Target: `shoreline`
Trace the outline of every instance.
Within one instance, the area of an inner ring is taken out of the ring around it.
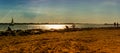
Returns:
[[[97,30],[101,29],[108,30],[114,30],[118,29],[119,31],[120,27],[100,27],[98,28],[71,28],[61,29],[57,29],[45,30],[39,29],[35,29],[21,30],[12,30],[0,31],[0,36],[11,36],[22,35],[20,36],[24,35],[22,36],[30,35],[34,35],[41,34],[49,32],[69,32],[80,31],[93,30]]]

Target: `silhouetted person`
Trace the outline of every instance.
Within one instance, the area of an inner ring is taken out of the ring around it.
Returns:
[[[119,23],[117,21],[116,26],[119,27]]]
[[[17,34],[13,31],[12,30],[8,25],[8,28],[6,32],[8,36],[9,35],[15,36]]]
[[[114,27],[116,27],[116,22],[114,22]]]
[[[12,30],[8,25],[8,27],[7,31],[12,31]]]
[[[75,24],[72,24],[72,28],[75,28]]]
[[[69,29],[69,27],[68,26],[64,26],[67,28],[65,29]]]

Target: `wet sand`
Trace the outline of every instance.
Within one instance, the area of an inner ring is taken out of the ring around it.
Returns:
[[[76,31],[68,32],[49,32],[41,34],[32,35],[22,36],[16,35],[18,36],[0,36],[0,53],[119,53],[120,51],[120,29],[93,29],[89,30]]]

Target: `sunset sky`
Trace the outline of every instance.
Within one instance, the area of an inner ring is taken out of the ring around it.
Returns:
[[[112,23],[116,21],[116,22],[120,22],[120,0],[0,0],[0,22],[8,22],[6,23],[11,22],[11,18],[13,17],[15,22],[23,22],[21,23],[25,22],[30,23],[28,22],[43,23],[47,22],[54,23],[62,23],[60,22],[64,23],[68,22],[81,23]]]

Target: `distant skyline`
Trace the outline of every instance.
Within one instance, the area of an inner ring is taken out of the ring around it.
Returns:
[[[20,22],[25,23],[23,22],[28,23],[32,23],[30,22],[37,23],[47,23],[45,22],[54,23],[70,23],[68,22],[73,23],[71,22],[76,23],[107,23],[120,22],[120,0],[0,0],[0,23],[6,23],[11,22],[12,16],[14,19],[14,21],[20,23]]]

